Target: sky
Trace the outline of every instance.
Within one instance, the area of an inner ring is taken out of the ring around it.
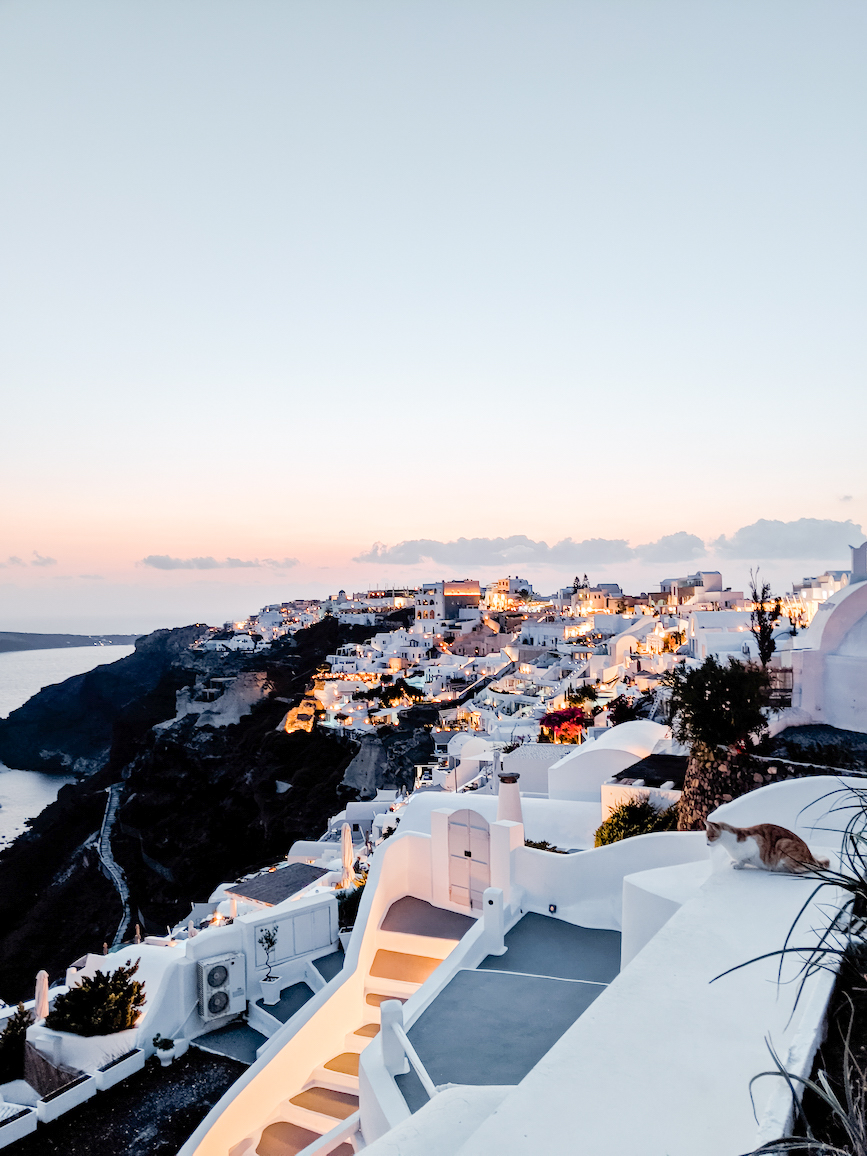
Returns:
[[[805,575],[845,566],[867,523],[865,281],[867,181],[867,8],[859,1],[400,0],[0,0],[0,566],[0,630],[134,631],[243,616],[269,601],[404,582],[520,573],[544,593],[582,573],[638,592],[695,569],[722,569],[725,585],[742,589],[754,565],[782,592]]]

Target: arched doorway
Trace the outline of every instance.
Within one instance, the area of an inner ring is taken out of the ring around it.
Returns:
[[[490,886],[490,832],[488,822],[474,810],[464,809],[450,815],[448,823],[449,869],[449,897],[452,902],[481,912],[483,892]]]

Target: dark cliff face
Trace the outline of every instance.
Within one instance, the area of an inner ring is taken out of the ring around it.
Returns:
[[[143,932],[161,933],[189,911],[191,902],[205,900],[218,884],[280,859],[297,839],[315,837],[356,792],[341,782],[357,744],[320,730],[287,734],[278,727],[289,706],[298,704],[319,664],[341,643],[370,637],[371,628],[345,627],[328,618],[260,655],[198,655],[187,648],[199,630],[163,631],[139,641],[135,655],[41,692],[0,727],[0,753],[8,763],[22,767],[70,766],[80,759],[97,768],[78,784],[68,786],[12,846],[0,854],[0,996],[8,1002],[31,996],[37,970],[44,967],[55,980],[83,951],[98,951],[116,932],[122,906],[99,868],[94,846],[111,782],[125,784],[111,847],[130,885],[134,921],[141,921]],[[175,691],[202,673],[230,675],[257,670],[267,676],[268,693],[241,721],[225,727],[197,726],[196,715],[153,729],[175,715]],[[426,755],[430,742],[421,716],[413,717],[384,737],[390,756],[383,786],[410,781],[412,760]],[[50,746],[53,756],[38,755]]]
[[[134,901],[150,925],[161,927],[183,917],[193,901],[205,900],[217,884],[285,857],[294,841],[320,834],[330,816],[356,795],[341,786],[342,775],[354,752],[353,745],[321,732],[287,734],[277,729],[286,705],[266,700],[234,727],[197,729],[194,718],[186,719],[166,731],[154,732],[129,770],[113,849],[127,876]]]
[[[137,640],[135,654],[46,688],[0,722],[0,759],[9,767],[53,773],[92,773],[106,764],[115,738],[115,726],[128,711],[134,719],[137,704],[150,695],[148,718],[155,713],[161,718],[172,717],[175,690],[194,680],[194,675],[177,664],[189,654],[188,648],[202,632],[201,626],[158,631]]]

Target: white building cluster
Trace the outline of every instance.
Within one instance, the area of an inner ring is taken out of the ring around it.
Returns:
[[[804,968],[802,956],[778,955],[795,925],[799,950],[821,950],[847,892],[817,889],[815,877],[763,869],[695,832],[659,831],[596,847],[595,831],[621,802],[638,794],[661,812],[677,801],[686,757],[664,722],[647,718],[607,726],[611,696],[643,695],[673,663],[751,655],[747,607],[712,574],[663,583],[660,604],[585,585],[530,613],[533,591],[499,584],[490,607],[469,588],[469,583],[430,583],[413,594],[414,622],[338,649],[315,690],[329,724],[364,730],[368,699],[346,698],[346,687],[395,687],[398,676],[447,723],[434,732],[437,761],[421,767],[413,793],[377,790],[375,798],[348,803],[319,838],[295,842],[284,860],[243,879],[222,883],[169,933],[78,960],[59,987],[41,989],[27,1040],[43,1066],[75,1077],[51,1093],[19,1080],[2,1086],[0,1145],[11,1143],[142,1068],[163,1036],[162,1063],[192,1046],[242,1059],[247,1068],[189,1137],[179,1156],[495,1156],[564,1151],[729,1156],[790,1135],[797,1125],[790,1086],[808,1077],[827,1026],[835,964]],[[787,635],[794,704],[788,720],[867,732],[867,544],[855,551],[849,581],[821,603],[809,628]],[[864,837],[863,781],[814,770],[810,775],[758,788],[719,807],[709,818],[737,828],[773,823],[799,835],[821,863],[850,872],[844,795],[862,818],[855,844]],[[114,1035],[86,1036],[48,1029],[43,1016],[54,1000],[85,977],[138,961],[147,999],[137,1026]],[[602,707],[582,744],[534,742],[544,716],[581,697]],[[487,619],[504,635],[498,650],[470,657],[449,649]],[[768,1040],[785,1064],[788,1079],[754,1079],[768,1069]],[[351,931],[340,914],[353,899],[360,900]]]

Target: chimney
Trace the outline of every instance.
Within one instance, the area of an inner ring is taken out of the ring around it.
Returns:
[[[506,820],[523,823],[520,793],[518,782],[520,775],[516,773],[499,773],[499,783],[497,821]]]
[[[849,582],[850,585],[867,580],[867,540],[858,547],[850,547],[852,554],[852,567],[851,576]]]

